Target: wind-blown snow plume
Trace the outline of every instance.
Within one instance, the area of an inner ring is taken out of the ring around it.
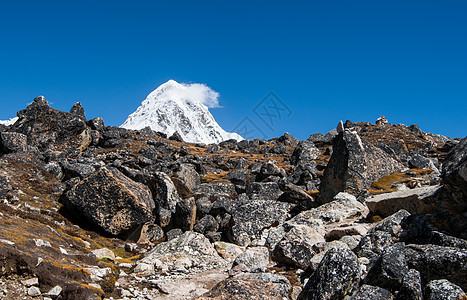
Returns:
[[[219,94],[204,84],[181,84],[173,80],[169,80],[150,93],[137,110],[129,116],[125,122],[120,126],[124,128],[137,130],[148,126],[152,129],[170,135],[177,131],[184,140],[188,142],[209,144],[216,143],[229,139],[243,140],[241,136],[235,133],[229,133],[223,130],[217,123],[207,108],[220,107],[218,100]]]

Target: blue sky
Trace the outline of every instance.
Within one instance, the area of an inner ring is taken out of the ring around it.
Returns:
[[[231,130],[247,119],[256,136],[275,137],[287,131],[301,139],[307,138],[311,133],[326,132],[335,127],[339,120],[364,121],[374,122],[380,115],[385,115],[391,123],[418,124],[422,130],[457,137],[466,137],[467,78],[467,1],[461,1],[175,1],[3,1],[0,5],[0,87],[1,102],[0,119],[8,119],[39,95],[44,95],[55,108],[68,111],[76,100],[83,104],[88,118],[102,116],[107,125],[120,125],[157,86],[170,79],[188,83],[205,83],[220,94],[220,108],[210,110],[224,129]],[[286,109],[272,119],[260,118],[255,107],[271,109],[267,99],[262,101],[272,90]]]

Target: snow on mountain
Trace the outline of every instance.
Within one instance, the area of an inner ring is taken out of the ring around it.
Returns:
[[[132,113],[120,127],[128,129],[138,130],[149,126],[152,130],[162,132],[169,136],[176,132],[187,142],[208,144],[215,143],[230,139],[242,140],[243,139],[238,133],[229,133],[222,129],[209,111],[208,107],[219,107],[218,102],[218,93],[203,84],[181,84],[173,80],[169,80],[150,93],[134,113]]]
[[[3,125],[8,126],[14,124],[18,119],[18,117],[13,117],[15,118],[11,118],[8,120],[0,120],[0,124]]]

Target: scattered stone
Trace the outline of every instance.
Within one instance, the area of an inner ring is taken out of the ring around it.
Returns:
[[[282,192],[279,187],[277,183],[273,182],[254,182],[247,185],[246,191],[247,195],[253,200],[277,200],[281,196]]]
[[[55,286],[47,292],[48,293],[43,294],[43,296],[52,298],[53,299],[57,298],[61,293],[62,291],[62,289],[59,285]]]
[[[41,295],[42,294],[39,288],[34,286],[32,286],[27,289],[27,294],[32,297],[37,297]]]
[[[245,249],[241,247],[234,244],[219,241],[214,243],[214,246],[218,254],[224,259],[228,261],[232,261],[236,259],[239,255],[245,251]]]

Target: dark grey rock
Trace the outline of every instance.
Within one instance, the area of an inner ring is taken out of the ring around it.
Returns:
[[[151,213],[154,208],[154,204],[150,190],[145,186],[139,183],[133,181],[114,168],[103,167],[101,169],[72,187],[64,196],[63,200],[68,209],[75,213],[79,214],[108,233],[116,235],[130,229],[143,224],[150,220],[152,217]]]
[[[197,212],[197,213],[201,218],[209,213],[212,207],[212,204],[207,197],[202,197],[196,200]]]
[[[244,186],[248,183],[248,179],[250,174],[250,171],[246,169],[241,169],[239,170],[234,170],[227,174],[226,179],[227,179],[233,183],[235,185]]]
[[[438,279],[446,279],[459,286],[463,289],[467,289],[467,250],[451,247],[445,247],[427,244],[428,245],[407,245],[405,248],[405,254],[409,267],[417,270],[420,272],[422,280],[425,282]]]
[[[208,232],[215,232],[219,229],[219,225],[215,218],[211,215],[206,215],[198,221],[194,227],[194,231],[197,232],[204,234]]]
[[[296,147],[293,152],[290,158],[290,160],[293,165],[297,165],[306,163],[310,163],[313,160],[317,158],[321,155],[321,151],[310,141],[301,141]]]
[[[153,179],[148,186],[152,189],[155,205],[155,212],[156,216],[160,223],[159,225],[164,228],[170,225],[172,218],[167,212],[168,210],[172,215],[176,213],[177,207],[177,203],[182,200],[178,194],[177,189],[168,175],[162,172],[157,172],[153,174]]]
[[[315,202],[313,198],[304,191],[304,190],[293,184],[286,184],[283,188],[284,193],[278,198],[278,201],[286,202],[290,203],[297,204],[300,210],[306,210],[311,208],[315,206]]]
[[[268,273],[243,273],[230,277],[220,282],[208,292],[198,299],[200,300],[219,299],[283,299],[288,297],[288,294],[291,287],[290,282],[285,277]]]
[[[235,187],[232,183],[222,182],[219,182],[215,183],[202,183],[196,187],[192,190],[193,194],[205,196],[209,198],[209,197],[217,195],[221,195],[223,196],[235,198],[237,197],[237,193],[236,192]]]
[[[384,249],[380,256],[376,260],[368,272],[368,274],[365,279],[365,282],[371,285],[375,285],[381,287],[394,291],[399,290],[404,277],[409,270],[405,257],[404,249],[405,245],[404,243],[397,243],[394,245]]]
[[[411,268],[405,275],[402,281],[402,284],[399,291],[396,295],[395,299],[398,300],[412,299],[415,300],[422,300],[423,298],[422,288],[421,281],[420,272]]]
[[[370,230],[370,233],[378,231],[381,231],[389,233],[392,237],[393,236],[397,237],[402,229],[401,224],[404,218],[410,216],[410,213],[403,209],[387,217],[373,226]]]
[[[73,163],[66,163],[62,165],[63,172],[65,176],[65,178],[69,179],[70,178],[79,177],[82,179],[89,177],[92,173],[94,173],[96,170],[92,165],[75,162]]]
[[[434,280],[428,283],[425,289],[425,300],[455,300],[466,299],[467,297],[463,290],[458,286],[444,279],[439,280]]]
[[[62,169],[59,163],[54,161],[52,161],[45,165],[44,166],[43,168],[48,172],[54,175],[61,180],[64,176]]]
[[[76,115],[85,121],[86,121],[85,112],[83,107],[80,102],[76,102],[72,107],[70,110],[70,113],[74,115]]]
[[[367,286],[366,284],[361,286],[359,290],[353,295],[350,298],[350,300],[388,300],[393,299],[391,292],[386,289],[380,287],[368,285]]]
[[[192,164],[182,163],[176,172],[176,176],[181,179],[190,190],[192,190],[198,186],[201,182],[200,177],[194,166]]]
[[[97,117],[92,119],[88,121],[87,120],[87,125],[92,128],[91,129],[95,130],[100,131],[104,130],[105,126],[104,120],[101,117]]]
[[[411,215],[413,216],[406,217],[401,224],[403,230],[399,236],[400,240],[407,243],[422,244],[432,244],[441,246],[452,247],[467,249],[467,241],[463,239],[451,236],[443,232],[430,222],[430,217],[425,215]]]
[[[323,235],[322,235],[312,228],[305,225],[295,225],[285,233],[283,238],[276,245],[272,253],[272,259],[277,262],[284,265],[291,266],[296,268],[305,269],[311,264],[312,260],[316,253],[313,249],[313,245],[325,241]]]
[[[372,182],[379,178],[400,170],[404,167],[380,149],[361,139],[357,133],[346,129],[336,137],[333,146],[333,152],[329,162],[324,172],[320,187],[320,195],[318,200],[322,203],[329,202],[339,192],[347,192],[354,195],[357,195],[370,186]]]
[[[23,147],[27,146],[27,137],[25,134],[14,132],[1,132],[0,135],[0,150],[6,153],[10,152],[14,152]]]
[[[181,136],[178,132],[174,132],[169,138],[171,140],[177,141],[180,142],[184,142],[183,138]]]
[[[287,146],[295,146],[299,143],[298,139],[286,132],[286,133],[277,139],[277,141],[282,143]]]
[[[249,184],[248,185],[246,189],[246,193],[251,199],[256,200],[277,200],[280,196],[282,193],[277,183],[273,182],[253,182]]]
[[[56,150],[64,149],[70,147],[82,151],[86,149],[91,142],[90,130],[86,125],[85,120],[76,115],[56,110],[49,107],[46,100],[42,96],[41,100],[35,101],[24,110],[17,112],[19,118],[16,123],[10,127],[12,131],[18,132],[27,135],[29,145],[39,148],[39,150],[44,151],[49,149]]]
[[[357,287],[360,275],[360,270],[357,257],[353,252],[348,249],[331,248],[327,252],[315,271],[309,279],[299,296],[298,299],[302,300],[307,299],[343,299],[345,295],[351,294]]]

